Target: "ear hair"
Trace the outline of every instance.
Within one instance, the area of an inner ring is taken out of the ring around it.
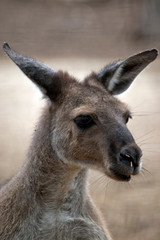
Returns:
[[[48,96],[52,100],[56,101],[59,96],[60,95],[62,86],[61,79],[59,72],[54,71],[53,69],[47,66],[46,65],[32,59],[21,55],[11,49],[7,43],[3,43],[3,48],[4,50],[7,54],[13,61],[23,72],[26,76],[32,80],[40,89],[44,95]]]
[[[98,73],[98,79],[105,87],[110,93],[114,95],[119,94],[126,90],[131,84],[138,74],[150,63],[154,60],[155,60],[159,52],[155,49],[151,49],[153,50],[148,50],[129,57],[129,58],[126,59],[121,61],[115,62],[114,63],[107,66]]]

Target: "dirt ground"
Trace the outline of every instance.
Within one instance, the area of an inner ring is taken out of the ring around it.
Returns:
[[[160,48],[160,42],[157,36],[143,39],[143,41],[139,41],[139,29],[141,17],[138,13],[140,8],[137,3],[146,1],[106,1],[100,0],[98,5],[96,0],[92,1],[68,0],[54,1],[48,0],[44,1],[40,0],[27,1],[11,0],[1,1],[0,14],[0,42],[8,41],[14,49],[26,55],[34,57],[56,69],[68,70],[72,74],[81,79],[92,70],[97,70],[116,59],[123,58],[142,50],[154,47]],[[129,184],[112,181],[96,172],[90,171],[90,188],[92,196],[100,209],[115,240],[160,240],[160,230],[160,118],[160,58],[150,65],[137,79],[130,89],[119,97],[123,101],[129,105],[133,113],[133,118],[128,125],[143,151],[143,166],[146,170],[134,178]],[[38,91],[7,57],[0,49],[0,184],[16,173],[23,163],[33,133],[34,127],[45,103]]]

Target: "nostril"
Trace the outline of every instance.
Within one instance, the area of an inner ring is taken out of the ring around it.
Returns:
[[[132,166],[135,170],[140,165],[140,161],[142,154],[141,150],[137,147],[139,146],[126,146],[124,149],[123,147],[119,153],[119,157],[118,157],[120,162],[121,162],[127,166],[131,167],[132,169]]]
[[[125,152],[121,152],[119,158],[121,162],[130,167],[133,167],[134,161],[134,159],[131,155],[131,154]]]

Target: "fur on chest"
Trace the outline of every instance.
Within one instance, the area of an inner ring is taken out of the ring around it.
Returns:
[[[43,219],[43,222],[41,222],[40,235],[38,239],[59,240],[77,240],[75,239],[91,240],[89,239],[96,240],[100,239],[103,240],[107,240],[107,238],[103,229],[99,226],[90,218],[86,216],[78,215],[75,217],[71,216],[68,212],[64,211],[62,211],[53,216],[51,213],[47,213]]]

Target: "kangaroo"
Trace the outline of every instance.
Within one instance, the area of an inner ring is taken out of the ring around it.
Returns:
[[[49,67],[37,61],[19,54],[10,48],[8,44],[4,43],[3,47],[6,53],[13,61],[40,89],[47,100],[44,110],[37,127],[25,162],[19,172],[5,185],[1,188],[0,195],[0,240],[7,240],[111,240],[111,237],[103,221],[88,192],[87,181],[88,169],[96,169],[109,177],[118,181],[128,181],[135,175],[139,174],[142,167],[142,163],[141,159],[142,153],[126,125],[131,116],[131,112],[125,104],[121,102],[114,96],[123,92],[128,88],[139,73],[151,62],[157,57],[158,51],[155,49],[145,51],[132,56],[124,60],[115,62],[105,67],[97,73],[93,72],[80,82],[66,72],[60,71],[56,71]]]

